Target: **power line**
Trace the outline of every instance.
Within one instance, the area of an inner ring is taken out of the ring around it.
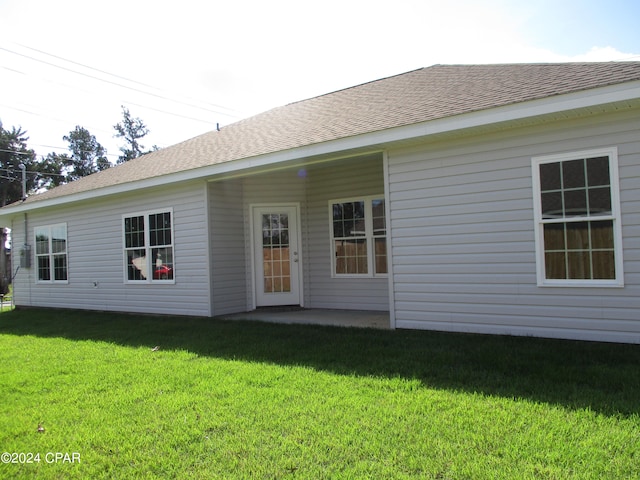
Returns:
[[[129,86],[110,80],[86,73],[80,72],[76,70],[25,54],[0,46],[0,50],[2,50],[21,57],[44,64],[69,72],[99,81],[157,98],[175,103],[209,112],[232,117],[237,116],[219,111],[209,109],[197,104],[185,102],[167,97],[159,94],[146,91],[135,87]],[[158,89],[134,80],[132,80],[113,74],[76,62],[69,60],[38,50],[18,44],[16,44],[32,50],[69,62],[73,64],[130,82],[146,86],[150,88]],[[234,110],[223,106],[201,102],[230,111]]]
[[[13,69],[9,67],[2,65],[0,67],[6,70],[14,72],[19,74],[26,75],[25,73],[18,70]]]
[[[45,115],[40,113],[36,113],[32,111],[4,104],[0,104],[0,106],[32,115],[34,116],[51,120],[58,122],[67,123],[75,123],[70,121],[58,117],[54,117],[49,115]],[[92,131],[96,131],[101,132],[107,134],[112,133],[105,130],[99,129],[94,127],[88,126]]]
[[[139,85],[151,88],[156,88],[152,86],[135,80],[134,80],[114,74],[77,62],[49,53],[43,51],[20,43],[14,43],[23,48],[43,54],[70,63],[111,76],[133,83],[139,84]]]
[[[126,103],[140,107],[149,110],[165,114],[170,116],[194,121],[212,126],[213,122],[210,120],[205,120],[191,116],[168,111],[148,106],[143,104],[131,102],[126,100],[120,100]],[[33,115],[39,116],[65,122],[68,121],[61,119],[52,117],[48,117],[28,111],[6,105],[2,105],[9,108]],[[70,89],[77,90],[78,88],[62,82],[56,82],[46,79],[39,79],[49,83],[56,84]],[[29,76],[30,74],[2,66],[5,69],[22,75]],[[90,94],[97,94],[97,92],[93,92],[85,89],[79,89]],[[104,133],[108,133],[103,130],[100,130]],[[213,111],[205,110],[211,112]],[[93,130],[98,130],[94,128]]]
[[[166,90],[135,80],[116,74],[111,73],[100,69],[53,54],[19,43],[14,43],[23,48],[70,63],[101,73],[133,83],[169,94]],[[190,97],[183,97],[187,99],[198,102],[197,106],[186,103],[183,104],[208,111],[212,113],[221,113],[223,112],[213,111],[202,108],[200,104],[205,104],[215,108],[221,108],[230,112],[241,113],[236,110],[225,106],[208,102]],[[177,100],[173,99],[168,99],[177,103],[182,103]],[[232,117],[235,115],[227,115]]]
[[[66,123],[71,123],[66,120],[59,118],[40,114],[27,110],[14,107],[8,105],[0,104],[0,106],[32,115],[35,116],[59,122]],[[29,146],[48,148],[59,150],[63,150],[70,151],[69,147],[56,146],[37,144],[31,144]],[[111,133],[104,130],[89,126],[87,127],[93,132]],[[105,153],[105,156],[112,157],[119,157],[119,154]],[[9,152],[12,153],[19,153],[17,152]],[[137,105],[146,108],[148,108],[143,106]],[[190,118],[188,117],[182,117],[185,118]]]
[[[124,103],[126,103],[146,109],[161,113],[167,114],[172,116],[190,120],[192,120],[210,125],[212,125],[211,121],[199,119],[185,115],[179,114],[156,108],[147,106],[129,101]]]
[[[24,152],[16,151],[5,149],[0,149],[0,152],[6,153],[10,153],[20,155],[32,155],[36,152]]]
[[[32,115],[35,116],[59,122],[66,123],[74,123],[57,117],[53,117],[48,115],[39,114],[28,110],[18,108],[3,104],[0,104],[0,106]],[[69,147],[53,146],[49,145],[35,144],[32,143],[29,145],[37,147],[51,148],[61,150],[70,150]],[[95,132],[110,133],[105,130],[88,126],[91,132]],[[106,153],[105,156],[119,157],[115,154]],[[188,118],[187,116],[182,118]]]
[[[170,93],[148,84],[103,70],[25,45],[14,42],[9,42],[19,48],[9,48],[0,45],[0,50],[7,52],[12,55],[22,57],[30,61],[39,63],[68,72],[121,88],[180,105],[197,109],[205,112],[218,114],[233,117],[239,117],[231,112],[240,112],[230,108],[196,99],[190,98],[191,102],[180,100],[175,94],[172,98],[165,95]],[[31,68],[13,68],[4,65],[0,65],[5,70],[20,75],[31,77],[36,77],[39,82],[44,81],[50,83],[57,84],[75,91],[82,90],[88,94],[104,96],[104,92],[97,92],[92,88],[87,89],[80,86],[75,86],[35,74],[35,70]],[[204,119],[163,109],[132,102],[120,98],[119,100],[125,105],[129,104],[176,118],[184,119],[205,124],[211,129],[216,119]],[[14,106],[4,105],[4,107],[38,117],[66,123],[74,123],[74,120],[66,120],[42,111],[40,106],[19,105]],[[69,151],[67,147],[40,145],[42,147],[60,150]],[[110,134],[106,130],[88,126],[90,130]],[[20,50],[20,48],[38,53],[36,55],[30,55]],[[210,109],[206,107],[207,106],[224,109],[230,113]],[[96,73],[96,75],[82,71],[75,67],[79,67]],[[119,155],[107,153],[108,157],[115,158]],[[60,62],[67,62],[74,67],[60,64]],[[52,59],[50,60],[41,58],[42,54]],[[161,93],[152,92],[148,89],[156,90]],[[128,85],[124,82],[132,84],[137,86]],[[108,76],[113,78],[103,78]],[[184,96],[180,98],[188,98]]]
[[[66,150],[71,152],[71,149],[68,147],[63,147],[47,145],[35,144],[31,144],[34,146],[39,147],[56,149],[61,150]],[[116,154],[105,153],[103,155],[105,156],[118,157],[118,155]],[[93,153],[95,152],[87,151],[82,151],[79,153]]]
[[[31,155],[36,153],[34,152],[23,152],[12,150],[4,149],[0,149],[0,152],[16,154],[17,155]],[[55,149],[60,150],[64,150],[71,151],[69,147],[63,147],[47,145],[32,144],[32,146]],[[104,153],[103,156],[119,157],[115,154]],[[79,153],[95,153],[90,151],[82,151]]]
[[[35,175],[58,177],[66,177],[68,175],[49,172],[42,172],[25,170],[25,173]],[[12,177],[0,175],[0,178],[6,179],[12,181],[20,181],[19,177],[14,176]],[[23,170],[17,171],[11,171],[8,169],[3,169],[1,170],[6,171],[7,175],[13,173],[17,173],[21,175]]]

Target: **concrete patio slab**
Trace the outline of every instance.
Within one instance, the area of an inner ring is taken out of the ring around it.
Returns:
[[[382,311],[363,311],[328,309],[282,308],[260,308],[254,311],[235,314],[223,315],[216,317],[227,320],[247,320],[289,324],[301,324],[334,326],[364,328],[390,329],[389,313]]]

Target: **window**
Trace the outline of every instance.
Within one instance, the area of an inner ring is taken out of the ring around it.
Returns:
[[[58,225],[35,227],[35,235],[37,274],[38,282],[62,282],[66,283],[68,281],[67,262],[67,228],[66,224],[60,224]]]
[[[138,283],[160,282],[173,283],[174,277],[173,242],[172,211],[157,212],[123,216],[124,244],[126,267],[126,274],[125,278],[127,282]]]
[[[337,276],[374,276],[387,274],[387,255],[386,234],[385,199],[381,196],[356,199],[329,201],[331,223],[332,275]]]
[[[535,158],[533,160],[533,174],[535,199],[534,206],[536,221],[536,242],[539,285],[594,286],[619,286],[623,285],[622,262],[622,250],[618,192],[617,149],[611,148],[602,150]]]

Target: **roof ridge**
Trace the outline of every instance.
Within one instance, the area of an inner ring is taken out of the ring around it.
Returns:
[[[618,61],[599,61],[591,62],[587,61],[565,62],[532,62],[510,63],[469,63],[435,64],[406,71],[396,74],[390,75],[343,88],[277,106],[267,111],[278,109],[306,102],[312,100],[363,87],[364,86],[411,74],[420,71],[438,68],[449,68],[453,67],[458,68],[505,67],[545,66],[556,66],[561,67],[569,65],[594,66],[598,65],[601,66],[615,64],[640,64],[640,61],[626,60]]]
[[[425,68],[438,67],[502,67],[507,66],[511,67],[526,66],[556,66],[579,65],[595,65],[628,64],[636,64],[640,63],[640,60],[611,60],[609,61],[583,61],[561,62],[508,62],[504,63],[500,62],[494,63],[471,63],[467,64],[463,63],[441,64],[435,64]]]
[[[306,102],[311,100],[324,97],[338,93],[362,87],[363,86],[383,81],[388,80],[392,78],[399,77],[412,73],[419,71],[424,70],[432,67],[422,67],[415,69],[411,70],[397,74],[387,76],[365,82],[336,90],[304,99],[288,103],[279,107],[274,108],[280,108],[288,106]]]

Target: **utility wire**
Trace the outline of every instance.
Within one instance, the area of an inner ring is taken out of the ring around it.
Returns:
[[[211,126],[213,122],[210,120],[206,120],[165,110],[152,107],[143,104],[131,102],[126,100],[120,100],[126,104],[130,104],[149,110],[165,114],[170,116],[194,121]],[[92,95],[97,95],[97,92],[75,87],[62,82],[56,82],[45,79],[40,79],[40,80],[74,90],[79,90]],[[69,123],[67,121],[62,119],[46,116],[7,105],[2,105],[9,108],[33,115]],[[2,66],[4,68],[10,71],[21,74],[21,75],[30,76],[30,74]],[[98,130],[106,133],[104,130]],[[97,129],[93,129],[91,130],[98,131]]]
[[[25,113],[35,116],[59,122],[70,123],[66,120],[59,118],[40,114],[26,110],[2,104],[0,106]],[[69,147],[56,146],[37,144],[30,144],[31,146],[47,148],[52,148],[58,150],[69,150]],[[110,133],[102,129],[99,129],[88,126],[91,132],[95,132]],[[116,154],[107,153],[104,155],[114,157],[120,156]],[[15,153],[20,153],[18,152],[12,152]]]
[[[63,119],[40,114],[26,110],[2,104],[0,106],[25,113],[35,116],[59,122],[71,123]],[[39,144],[30,144],[30,146],[48,148],[59,150],[63,150],[70,151],[70,147],[56,146],[47,145]],[[99,129],[88,126],[91,132],[96,132],[109,133],[102,129]],[[9,153],[13,153],[27,155],[22,152],[11,151],[7,150],[0,150]],[[119,157],[118,154],[109,153],[105,153],[105,156],[112,157]],[[185,118],[190,118],[188,117],[182,117]]]
[[[23,109],[4,104],[0,104],[1,107],[7,108],[29,114],[34,116],[51,120],[68,124],[73,122],[57,117],[52,116],[34,112],[32,111]],[[101,132],[106,134],[110,134],[112,133],[102,129],[95,128],[91,126],[87,126],[84,128],[88,128],[94,131]]]
[[[16,151],[5,149],[0,149],[0,152],[9,153],[20,155],[31,155],[35,153],[33,152],[24,152]]]
[[[150,96],[182,105],[199,109],[207,112],[231,116],[238,116],[203,107],[202,104],[224,109],[232,112],[236,111],[226,107],[199,100],[192,99],[200,104],[190,103],[129,86],[75,70],[61,65],[37,58],[5,47],[0,46],[0,50],[57,68],[76,74]],[[17,46],[66,62],[128,82],[152,89],[161,90],[150,85],[102,70],[37,49],[18,43],[12,42]],[[139,107],[171,116],[194,121],[208,125],[212,125],[212,121],[172,112],[138,103],[128,102],[125,99],[124,104],[128,103]],[[5,105],[5,107],[43,118],[47,118],[62,122],[70,123],[66,120],[39,113],[22,108]],[[10,67],[2,66],[3,69],[26,76],[32,75]],[[58,82],[53,82],[68,88],[77,89],[70,85]],[[90,127],[94,131],[99,131],[107,133],[103,130]],[[51,147],[58,149],[69,150],[65,147]],[[112,157],[117,157],[117,154],[106,154]],[[90,94],[96,94],[97,92],[84,91]],[[38,78],[42,80],[52,82],[46,79]]]
[[[134,80],[102,70],[92,67],[86,65],[81,63],[58,56],[20,43],[14,43],[23,48],[43,54],[70,63],[111,76],[133,83],[135,83],[145,87],[152,88],[156,88],[152,86],[135,80]]]
[[[179,101],[162,95],[146,91],[135,87],[124,85],[120,83],[93,75],[85,73],[60,65],[22,53],[0,46],[0,50],[38,62],[69,72],[109,84],[123,88],[164,100],[213,113],[229,116],[235,116],[216,110],[212,110],[196,104]],[[50,54],[26,47],[53,57],[96,71],[137,84],[149,86],[136,81],[131,80],[100,70]],[[231,111],[233,110],[219,105],[214,106]]]
[[[62,65],[57,62],[50,61],[20,52],[0,45],[1,50],[20,57],[68,72],[139,93],[173,103],[198,109],[206,112],[239,118],[238,115],[222,112],[218,109],[223,109],[229,112],[240,113],[234,109],[192,98],[187,98],[192,102],[187,102],[167,97],[168,92],[148,84],[81,63],[76,61],[16,42],[10,42],[14,45],[41,55],[98,73],[122,81],[142,87],[140,88],[123,84],[123,83],[87,73]],[[211,121],[174,113],[164,110],[130,102],[125,102],[158,112],[211,125]],[[55,118],[19,108],[7,106],[6,107],[32,115],[67,122],[66,120]],[[30,75],[18,70],[2,65],[3,69],[19,74]],[[148,91],[149,88],[166,94],[162,95]],[[70,150],[65,147],[48,147],[63,150]],[[203,105],[211,106],[217,110],[204,107]],[[105,154],[116,158],[117,154]],[[71,88],[77,88],[64,85]]]
[[[17,155],[31,155],[36,153],[34,152],[23,152],[5,149],[0,149],[0,152],[16,154]],[[64,147],[45,145],[34,144],[33,146],[63,150],[70,151],[69,147]],[[115,154],[105,153],[102,155],[106,156],[117,157],[120,155]],[[90,151],[82,151],[79,153],[95,153]]]
[[[115,74],[78,62],[53,54],[19,43],[14,43],[23,48],[67,62],[91,70],[101,73],[133,83],[169,94],[166,90],[135,80]],[[195,105],[185,103],[183,104],[202,109],[201,104],[208,105],[215,108],[221,108],[230,112],[241,113],[234,109],[217,104],[215,104],[190,97],[182,97],[199,103]],[[217,111],[210,111],[213,113],[222,113]],[[174,101],[179,102],[175,100],[171,100]]]

